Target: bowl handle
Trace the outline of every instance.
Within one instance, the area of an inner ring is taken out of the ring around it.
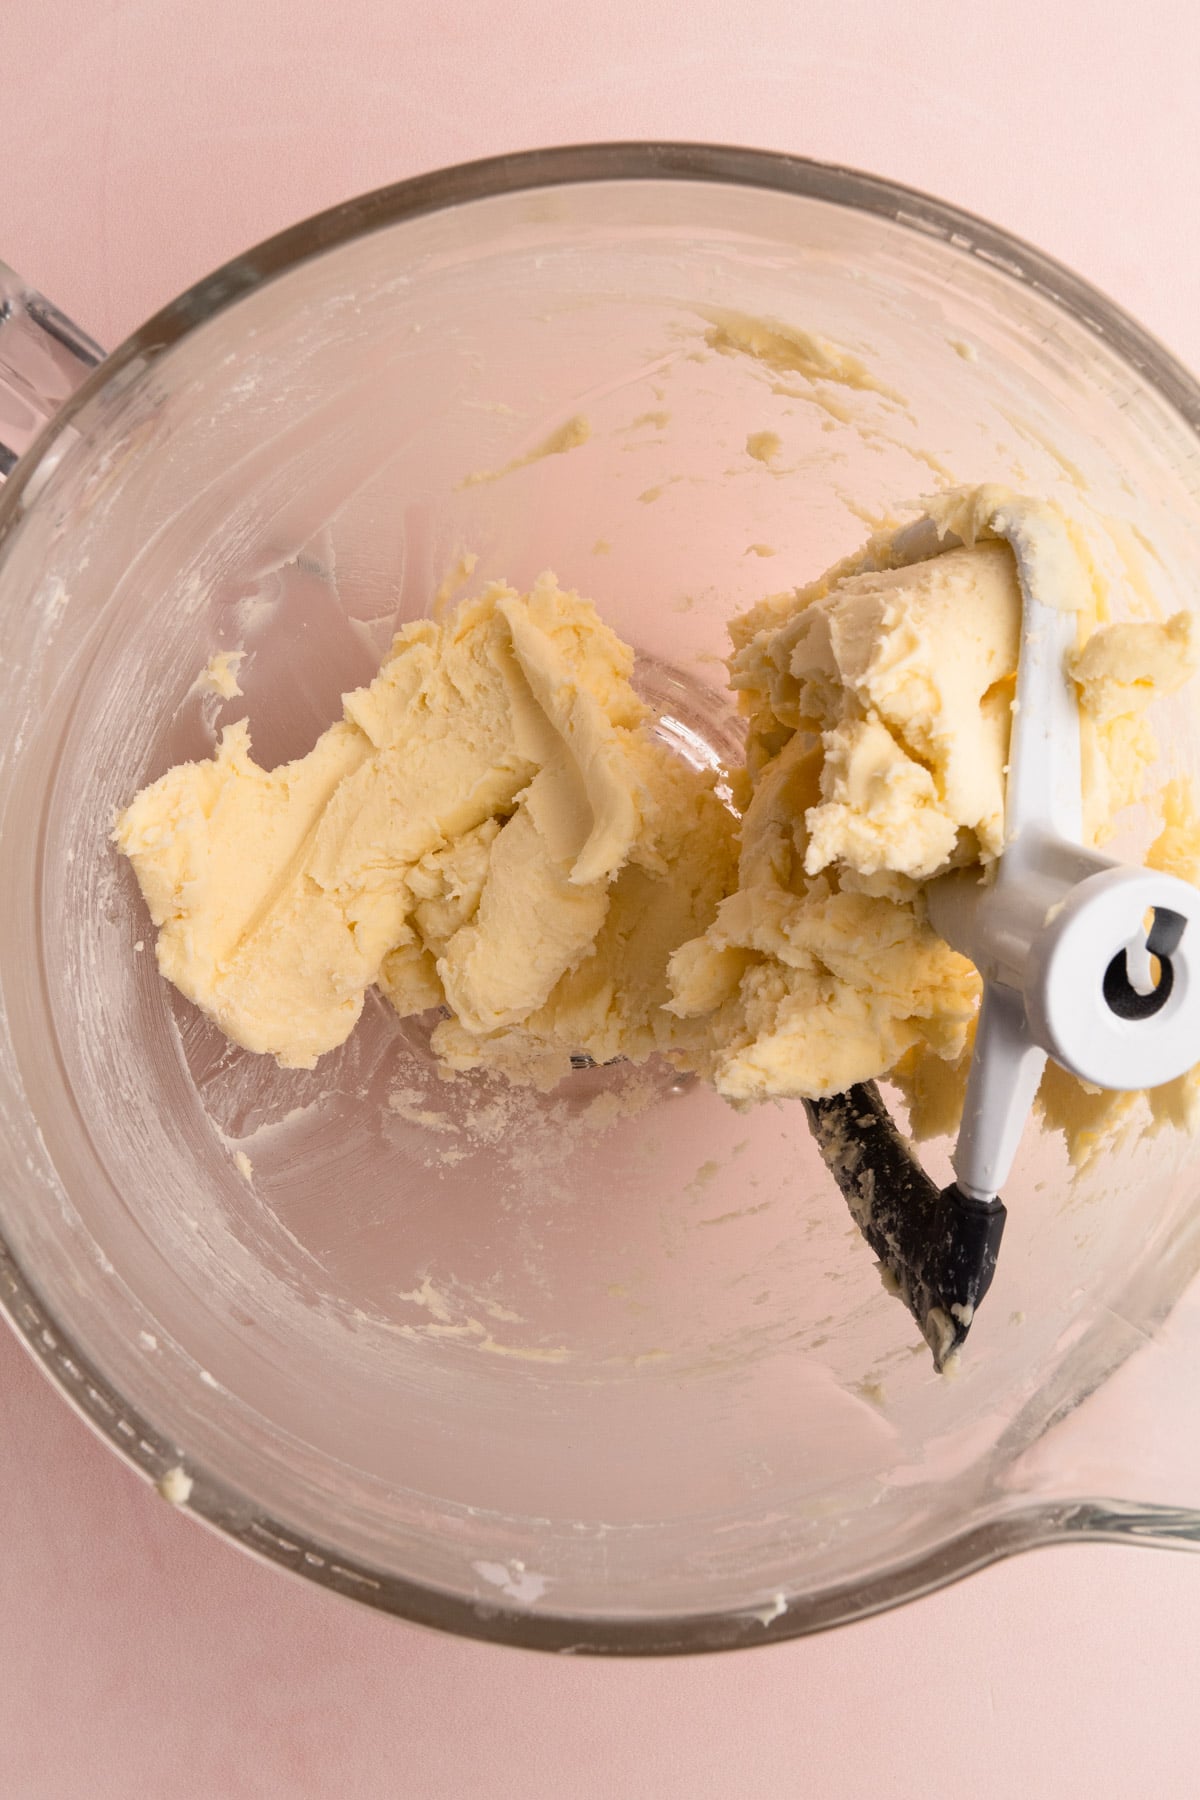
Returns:
[[[1064,1391],[1059,1418],[1011,1463],[1002,1486],[1010,1496],[1034,1503],[1054,1502],[1058,1534],[1200,1548],[1200,1445],[1196,1401],[1200,1377],[1200,1280],[1193,1279],[1175,1305],[1157,1318],[1131,1306],[1129,1319],[1113,1311],[1105,1361],[1117,1367],[1072,1371],[1075,1393]],[[1078,1401],[1080,1383],[1087,1397]],[[1195,1244],[1185,1248],[1195,1259]]]
[[[0,263],[0,482],[8,476],[16,462],[61,405],[105,355],[99,346],[5,264]]]

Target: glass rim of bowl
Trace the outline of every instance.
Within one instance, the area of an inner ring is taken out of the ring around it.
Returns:
[[[164,351],[262,285],[376,230],[473,202],[544,189],[646,181],[743,186],[875,216],[1010,277],[1071,317],[1113,352],[1200,437],[1200,384],[1168,349],[1117,304],[1061,262],[977,215],[886,177],[778,151],[686,141],[620,140],[512,152],[426,172],[346,200],[284,229],[218,267],[159,310],[103,360],[61,407],[0,488],[0,561],[23,512],[37,504],[38,473],[54,466],[54,447],[72,419],[131,364]],[[461,1636],[556,1652],[631,1655],[689,1654],[781,1641],[863,1618],[931,1592],[1018,1551],[1068,1539],[1167,1541],[1185,1534],[1156,1519],[1156,1509],[1044,1498],[992,1517],[966,1519],[956,1534],[914,1559],[808,1594],[780,1595],[772,1605],[736,1610],[628,1617],[549,1613],[472,1600],[358,1564],[328,1544],[309,1539],[250,1502],[216,1473],[191,1469],[185,1510],[259,1559],[395,1616]],[[17,1337],[60,1393],[124,1462],[171,1494],[167,1477],[180,1461],[175,1448],[110,1385],[39,1298],[35,1282],[0,1239],[0,1307]]]

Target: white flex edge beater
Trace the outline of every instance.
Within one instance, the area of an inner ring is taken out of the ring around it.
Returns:
[[[1020,502],[998,508],[986,524],[1013,549],[1022,596],[1021,642],[1006,788],[1005,845],[992,881],[968,872],[941,877],[927,892],[931,920],[941,936],[977,966],[985,984],[954,1166],[960,1192],[984,1202],[997,1195],[1007,1177],[1048,1056],[1073,1075],[1100,1088],[1131,1090],[1165,1084],[1200,1061],[1200,890],[1167,874],[1116,861],[1083,846],[1079,711],[1065,659],[1075,644],[1076,614],[1046,599],[1054,569],[1068,567],[1075,556],[1061,522],[1040,508],[1034,521]],[[904,534],[903,559],[908,562],[910,543],[927,555],[935,526],[924,520]],[[938,551],[959,541],[945,536]]]

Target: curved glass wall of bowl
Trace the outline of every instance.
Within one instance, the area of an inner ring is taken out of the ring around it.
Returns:
[[[549,1097],[438,1077],[421,1028],[369,1007],[353,1039],[313,1071],[282,1071],[232,1050],[157,979],[138,896],[104,839],[112,809],[173,760],[207,753],[228,712],[189,690],[215,649],[244,648],[242,706],[265,764],[304,750],[465,548],[521,586],[547,565],[592,597],[664,690],[659,729],[718,751],[737,727],[723,669],[727,618],[858,547],[862,516],[928,489],[932,459],[963,481],[999,479],[1079,503],[1078,477],[1114,580],[1141,539],[1146,588],[1166,611],[1185,603],[1200,551],[1195,389],[1164,353],[1083,283],[989,227],[875,179],[770,156],[685,146],[611,146],[539,154],[421,178],[298,226],[200,284],[112,354],[16,465],[0,498],[0,595],[5,627],[0,813],[0,1219],[5,1307],[31,1349],[112,1444],[154,1480],[184,1469],[189,1507],[262,1555],[391,1610],[462,1632],[563,1649],[691,1650],[791,1635],[895,1603],[1009,1550],[1062,1533],[1189,1538],[1200,1488],[1183,1433],[1147,1468],[1119,1435],[1091,1486],[1084,1453],[1057,1454],[1065,1421],[1106,1432],[1124,1358],[1156,1382],[1196,1360],[1162,1323],[1200,1261],[1195,1168],[1181,1136],[1131,1137],[1073,1174],[1060,1140],[1030,1132],[1014,1164],[1004,1258],[956,1383],[936,1378],[849,1223],[798,1107],[739,1113],[667,1070],[585,1069]],[[712,312],[723,307],[833,338],[903,400],[827,389],[714,348]],[[1162,738],[1181,767],[1198,761],[1197,723],[1177,705]],[[570,454],[528,457],[577,416],[591,425]],[[745,449],[763,431],[780,441],[766,464]]]

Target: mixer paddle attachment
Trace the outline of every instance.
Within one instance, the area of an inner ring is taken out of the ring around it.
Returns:
[[[1064,527],[1050,512],[1015,501],[999,506],[986,522],[987,534],[1007,539],[1014,553],[1022,596],[1021,641],[1006,787],[1004,851],[992,869],[954,872],[932,882],[927,892],[930,920],[941,936],[976,965],[984,985],[951,1186],[941,1190],[924,1174],[873,1085],[859,1086],[831,1099],[805,1103],[816,1140],[882,1270],[915,1317],[940,1369],[961,1343],[994,1272],[1006,1215],[998,1193],[1007,1178],[1048,1057],[1082,1080],[1102,1089],[1131,1090],[1168,1083],[1200,1061],[1200,889],[1164,873],[1115,861],[1084,846],[1078,701],[1065,661],[1076,640],[1077,611],[1044,598],[1078,580],[1078,565]],[[900,563],[918,561],[962,542],[923,519],[893,540]]]

